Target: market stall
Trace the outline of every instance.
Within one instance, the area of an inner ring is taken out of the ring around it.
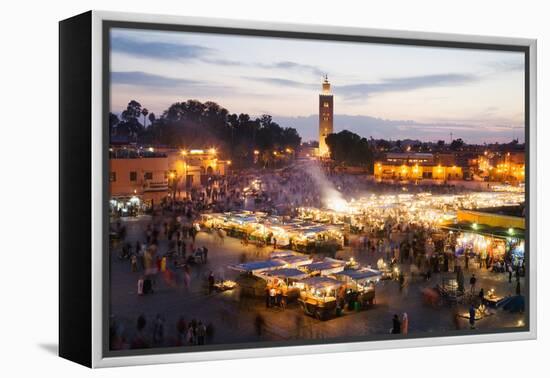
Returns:
[[[268,287],[275,287],[277,291],[281,291],[286,300],[286,301],[298,299],[300,292],[300,286],[296,283],[308,277],[308,274],[301,270],[294,268],[283,268],[264,272],[258,276],[265,279]]]
[[[303,279],[296,284],[300,289],[300,296],[298,300],[304,312],[308,315],[313,316],[320,320],[325,320],[337,314],[338,301],[337,294],[343,284],[342,282],[332,278],[320,276]]]
[[[230,265],[229,268],[238,271],[242,273],[247,273],[257,275],[266,271],[272,270],[280,268],[285,267],[286,263],[284,261],[277,259],[268,260],[252,262]]]
[[[324,258],[323,260],[314,262],[303,266],[302,267],[307,273],[313,276],[316,275],[325,276],[343,271],[347,263],[344,261],[331,258]]]
[[[345,283],[346,295],[346,301],[349,307],[358,309],[363,308],[368,305],[374,304],[375,298],[375,285],[381,280],[383,275],[380,271],[369,268],[360,268],[358,269],[351,269],[342,271],[334,275],[337,279]]]

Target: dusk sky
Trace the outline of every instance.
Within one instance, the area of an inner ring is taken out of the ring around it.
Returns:
[[[215,101],[233,113],[247,113],[255,117],[267,112],[282,126],[296,128],[304,141],[317,139],[318,101],[323,75],[328,74],[335,98],[335,133],[346,128],[366,137],[393,139],[407,138],[434,141],[440,139],[461,138],[470,143],[508,142],[515,137],[524,142],[524,62],[523,53],[373,44],[222,35],[181,32],[144,31],[128,29],[112,29],[111,34],[111,110],[119,114],[130,100],[135,99],[158,116],[174,102],[192,99]]]

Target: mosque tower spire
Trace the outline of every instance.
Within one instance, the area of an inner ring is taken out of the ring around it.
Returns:
[[[319,96],[319,155],[321,158],[330,157],[330,152],[326,142],[326,137],[333,132],[333,96],[331,92],[331,86],[328,80],[328,75],[325,75],[322,85],[322,92]]]

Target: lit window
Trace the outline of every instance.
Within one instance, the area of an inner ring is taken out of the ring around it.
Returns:
[[[329,107],[329,103],[328,102],[324,102],[323,105],[326,109],[327,108]]]
[[[110,172],[109,177],[109,181],[112,182],[116,182],[116,172]]]

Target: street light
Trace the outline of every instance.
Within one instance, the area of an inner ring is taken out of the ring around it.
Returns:
[[[176,188],[176,176],[175,172],[172,171],[168,173],[169,182],[170,180],[169,185],[171,187],[172,195],[172,207],[173,207],[175,202]]]

